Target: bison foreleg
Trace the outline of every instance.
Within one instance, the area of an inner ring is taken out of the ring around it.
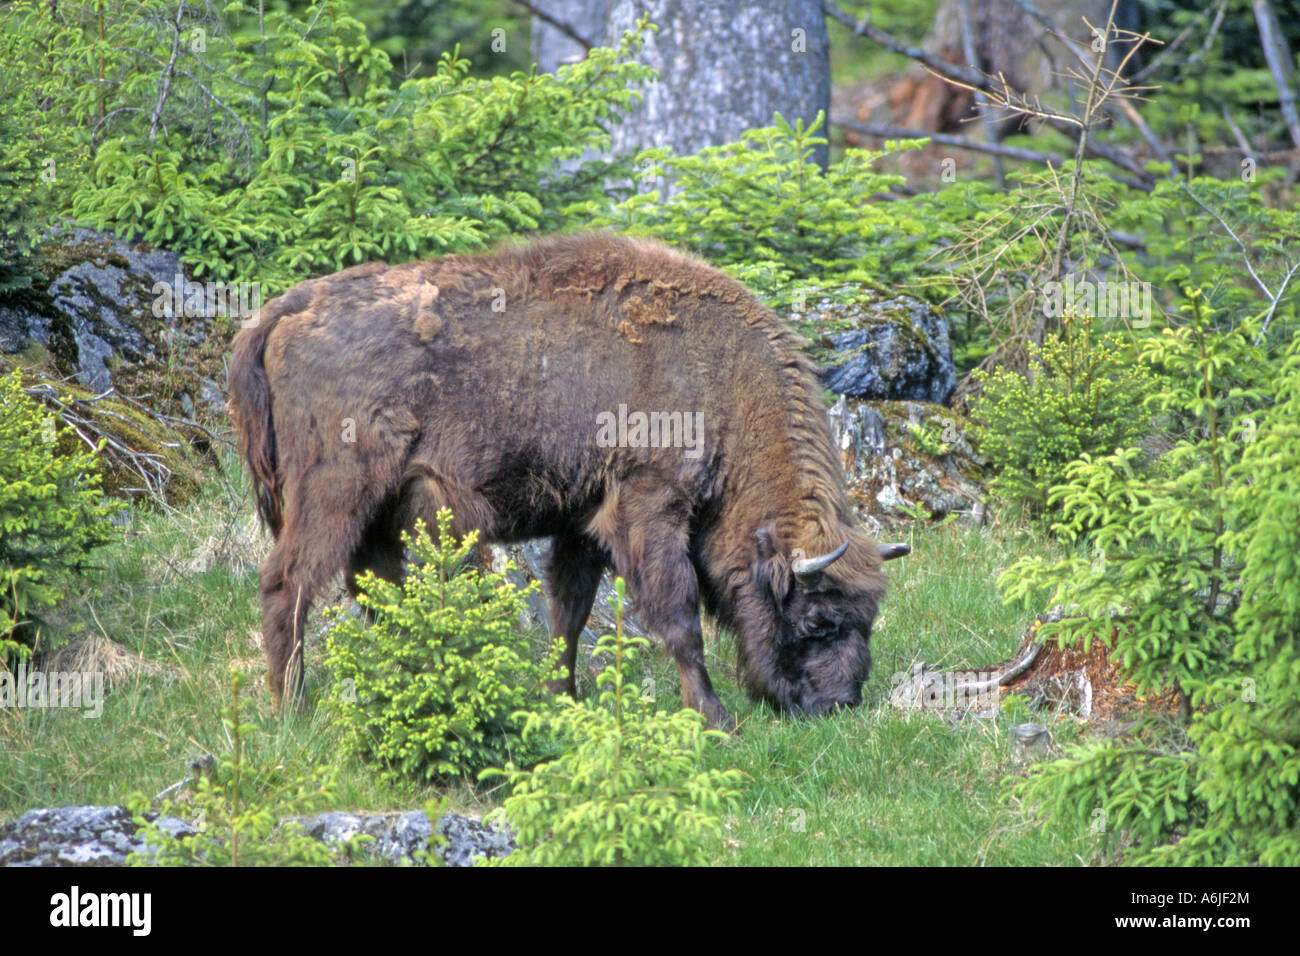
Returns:
[[[702,632],[697,609],[693,606],[689,612],[682,611],[680,624],[662,625],[654,629],[663,635],[668,652],[675,658],[680,678],[684,705],[697,710],[707,718],[710,727],[729,731],[734,729],[734,723],[713,688],[706,668]]]
[[[689,538],[683,523],[674,519],[669,512],[648,520],[642,515],[634,528],[621,528],[606,545],[612,556],[614,569],[628,581],[634,597],[637,614],[643,624],[662,638],[678,669],[684,705],[697,710],[706,717],[711,727],[730,730],[733,724],[713,687],[706,668],[699,608],[698,581],[690,557]]]

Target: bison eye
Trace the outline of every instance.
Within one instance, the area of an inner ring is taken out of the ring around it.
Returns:
[[[805,628],[805,637],[814,640],[828,640],[834,637],[838,629],[837,623],[829,618],[817,617],[808,622]]]

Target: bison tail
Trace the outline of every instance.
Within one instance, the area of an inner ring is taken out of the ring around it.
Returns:
[[[283,521],[283,493],[277,470],[277,452],[271,405],[271,394],[264,364],[265,343],[276,322],[264,308],[257,324],[243,329],[234,341],[228,379],[231,411],[236,430],[238,452],[253,479],[257,509],[262,522],[269,527],[273,536],[278,537]]]

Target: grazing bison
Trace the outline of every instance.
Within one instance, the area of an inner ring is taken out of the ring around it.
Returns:
[[[242,456],[255,483],[258,509],[277,540],[259,575],[266,652],[273,695],[300,692],[304,616],[319,587],[341,568],[351,590],[365,569],[396,581],[402,573],[401,531],[447,505],[456,535],[478,528],[489,541],[552,538],[548,578],[552,625],[565,639],[566,689],[572,692],[577,643],[605,568],[626,578],[642,621],[661,637],[678,665],[684,701],[719,726],[728,719],[706,671],[699,612],[701,606],[738,635],[739,670],[750,694],[789,712],[819,713],[857,703],[870,666],[869,635],[886,584],[879,565],[906,547],[878,548],[853,522],[818,385],[794,335],[735,279],[658,243],[591,233],[548,238],[483,254],[389,266],[375,262],[300,284],[270,303],[234,341],[229,391]]]

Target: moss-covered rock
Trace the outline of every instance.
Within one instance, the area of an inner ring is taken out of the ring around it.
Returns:
[[[200,308],[173,309],[171,294],[160,294],[188,281],[176,254],[85,229],[58,231],[39,249],[33,261],[44,280],[0,299],[0,350],[22,365],[72,379],[99,395],[114,389],[168,415],[215,421],[223,418],[223,356],[231,334],[230,321],[200,301]]]
[[[881,400],[914,400],[946,404],[956,386],[956,377],[947,323],[929,304],[909,296],[884,297],[864,287],[858,295],[845,295],[843,288],[837,295],[809,303],[807,310],[790,315],[790,324],[809,341],[806,350],[818,366],[823,384],[836,394]]]
[[[61,378],[42,368],[23,367],[22,375],[26,393],[42,402],[73,430],[60,439],[68,453],[76,443],[93,448],[102,437],[107,440],[98,457],[103,490],[109,496],[122,498],[147,497],[163,498],[173,503],[187,501],[197,492],[204,475],[205,462],[213,456],[206,431],[182,421],[170,422],[120,394],[104,395]],[[0,355],[0,374],[8,374],[16,363]]]
[[[967,435],[967,422],[959,413],[936,403],[905,401],[875,401],[842,397],[830,411],[832,429],[853,501],[858,507],[860,520],[871,531],[881,530],[911,518],[938,519],[953,515],[980,522],[984,513],[984,463]]]
[[[0,370],[22,367],[25,387],[83,436],[65,439],[93,446],[103,437],[107,444],[100,457],[105,492],[116,497],[156,496],[176,502],[188,499],[200,486],[212,431],[225,429],[223,356],[230,338],[229,320],[204,311],[173,308],[159,297],[159,284],[168,289],[186,280],[178,258],[172,253],[84,229],[56,232],[37,252],[32,262],[41,281],[0,298]]]

